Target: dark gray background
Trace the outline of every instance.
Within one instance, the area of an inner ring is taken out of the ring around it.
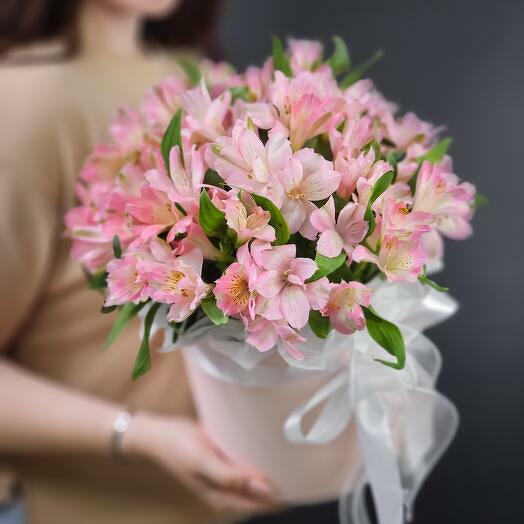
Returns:
[[[249,63],[260,63],[270,52],[270,35],[318,38],[327,43],[333,33],[345,37],[356,63],[368,58],[377,47],[385,49],[385,57],[370,73],[384,95],[436,124],[444,124],[455,140],[451,150],[457,173],[489,197],[490,206],[479,211],[474,221],[475,236],[465,242],[447,242],[446,269],[438,278],[462,304],[457,316],[429,333],[445,357],[439,388],[457,404],[462,418],[458,436],[420,494],[416,508],[415,524],[454,524],[489,523],[518,524],[524,522],[522,487],[524,483],[523,418],[524,312],[522,296],[524,292],[522,203],[524,192],[524,171],[521,160],[524,127],[524,1],[436,0],[357,1],[329,0],[228,0],[225,5],[225,14],[222,24],[222,39],[226,58],[242,69]],[[334,505],[292,512],[268,521],[274,523],[337,522]]]

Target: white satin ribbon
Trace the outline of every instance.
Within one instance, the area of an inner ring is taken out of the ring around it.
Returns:
[[[346,492],[340,498],[340,516],[343,524],[369,524],[364,495],[366,484],[371,486],[379,524],[402,524],[410,519],[415,498],[424,481],[453,438],[458,425],[458,414],[453,405],[434,388],[441,366],[441,358],[436,346],[420,332],[451,316],[457,310],[457,303],[451,298],[419,284],[384,284],[378,280],[371,283],[375,289],[373,305],[380,315],[399,325],[406,343],[407,363],[403,370],[395,370],[373,361],[373,354],[382,356],[383,350],[363,331],[348,337],[332,331],[324,342],[306,332],[307,340],[301,348],[305,355],[304,361],[298,361],[289,356],[283,347],[275,348],[290,366],[274,367],[263,362],[274,352],[260,353],[244,342],[244,326],[236,320],[219,327],[210,325],[206,318],[198,322],[174,345],[167,341],[161,351],[173,350],[203,337],[212,350],[193,355],[203,370],[219,379],[248,386],[266,386],[300,378],[305,373],[332,373],[334,377],[302,405],[297,407],[286,420],[283,430],[287,440],[296,443],[327,443],[342,433],[352,418],[356,419],[358,439],[364,467],[358,480],[348,479]],[[305,416],[321,404],[321,410],[309,431],[305,434],[301,426]],[[153,331],[168,329],[160,314],[159,323],[153,326]]]

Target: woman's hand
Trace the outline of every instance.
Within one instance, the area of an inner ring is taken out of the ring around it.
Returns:
[[[187,418],[178,417],[163,417],[146,414],[137,414],[123,440],[123,453],[144,455],[154,460],[166,469],[208,504],[217,511],[236,514],[262,513],[277,510],[278,506],[271,498],[271,486],[261,474],[246,467],[231,462],[215,446],[197,423]]]

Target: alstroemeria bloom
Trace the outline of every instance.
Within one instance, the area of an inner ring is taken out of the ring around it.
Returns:
[[[186,80],[179,75],[172,75],[156,85],[145,93],[141,108],[144,114],[151,125],[163,130],[168,126],[170,120],[180,106],[180,96],[188,87]]]
[[[378,256],[362,245],[358,245],[353,252],[353,260],[357,262],[368,261],[377,265],[381,271],[385,273],[386,277],[389,282],[401,281],[410,282],[415,282],[420,274],[423,266],[427,260],[427,256],[422,247],[420,238],[413,238],[408,240],[400,239],[394,236],[386,236],[382,241]]]
[[[455,239],[463,239],[471,235],[472,229],[470,223],[473,212],[473,205],[475,194],[475,187],[467,182],[460,183],[458,178],[455,174],[444,171],[444,164],[433,165],[428,162],[424,162],[418,174],[412,210],[429,212],[434,216],[436,227],[445,236]]]
[[[116,117],[110,127],[110,134],[113,139],[118,145],[121,150],[126,154],[139,150],[143,144],[145,134],[145,130],[143,118],[140,112],[133,108],[125,106],[119,109]]]
[[[167,241],[169,242],[175,239],[176,235],[180,233],[185,233],[192,221],[191,216],[184,216],[176,207],[174,202],[168,199],[164,193],[154,189],[152,189],[147,182],[141,187],[141,196],[132,198],[128,203],[126,208],[128,213],[133,220],[133,230],[137,231],[144,240],[155,236],[164,230],[168,229]]]
[[[337,190],[340,180],[340,174],[335,171],[331,162],[326,160],[311,149],[302,149],[287,163],[284,170],[279,174],[284,194],[284,198],[281,210],[288,224],[291,234],[300,231],[307,238],[314,238],[316,232],[311,230],[310,224],[306,224],[307,218],[317,207],[312,203],[329,197]]]
[[[230,107],[231,99],[231,93],[227,90],[212,101],[203,78],[199,87],[184,92],[180,97],[181,103],[187,114],[185,121],[189,134],[190,142],[198,145],[204,143],[213,141],[219,136],[225,135],[224,121]]]
[[[228,315],[235,315],[241,313],[249,313],[250,318],[254,317],[255,297],[255,285],[257,277],[257,269],[251,258],[247,243],[237,251],[238,262],[231,263],[222,276],[216,282],[213,292],[217,301],[217,305],[222,311]]]
[[[330,318],[331,325],[341,333],[349,335],[358,330],[364,330],[366,322],[362,306],[369,306],[372,294],[372,289],[359,282],[354,281],[348,282],[343,282],[334,285],[331,289],[328,301],[325,307],[321,310],[321,314]]]
[[[214,148],[216,156],[214,167],[218,173],[230,186],[274,198],[281,192],[279,180],[275,175],[281,171],[292,155],[289,142],[283,135],[273,134],[265,144],[260,139],[256,131],[248,126],[243,121],[238,121],[233,128],[231,137],[222,137],[218,139]]]
[[[288,41],[288,47],[290,54],[290,61],[293,72],[296,76],[300,71],[309,70],[320,65],[323,60],[323,47],[321,43],[317,41],[290,38]]]
[[[245,324],[247,332],[247,336],[246,341],[260,351],[264,352],[269,350],[276,346],[280,340],[284,347],[289,354],[298,360],[302,360],[304,357],[303,353],[298,349],[297,345],[307,340],[302,336],[284,320],[271,321],[259,316],[252,320],[246,320]]]
[[[413,113],[408,113],[396,120],[392,115],[386,118],[387,136],[395,145],[399,149],[403,149],[415,142],[426,142],[432,138],[438,130],[432,124],[425,122],[420,119]]]
[[[268,224],[272,214],[256,205],[251,195],[244,193],[242,196],[242,201],[236,198],[233,198],[223,201],[227,225],[237,234],[237,243],[242,244],[253,238],[269,242],[275,241],[275,231],[273,227]]]
[[[199,305],[202,299],[210,293],[210,285],[205,283],[201,277],[203,258],[200,250],[196,249],[186,254],[178,257],[174,256],[166,262],[157,262],[145,261],[139,264],[139,268],[148,282],[149,294],[154,301],[171,305],[167,317],[168,321],[180,322],[186,319]]]
[[[182,162],[181,153],[179,146],[174,146],[171,150],[169,156],[169,175],[160,170],[150,170],[145,175],[146,180],[150,183],[151,187],[165,193],[171,202],[180,204],[187,214],[194,216],[198,213],[198,205],[201,188],[206,169],[203,157],[203,152],[199,150],[193,145],[188,153],[184,153],[184,163]]]
[[[403,238],[407,239],[413,236],[418,237],[423,233],[429,233],[432,229],[431,224],[433,220],[433,214],[420,211],[412,211],[411,207],[408,203],[392,198],[387,198],[383,201],[382,208],[382,228],[384,236],[391,234],[399,238]]]
[[[333,197],[330,197],[326,204],[320,208],[312,212],[310,220],[312,225],[321,233],[317,245],[317,251],[324,256],[332,258],[338,256],[343,249],[350,258],[355,245],[362,241],[368,229],[368,225],[364,218],[364,208],[358,204],[354,203],[348,203],[340,212],[337,221],[335,217],[335,206]]]
[[[129,302],[139,302],[148,298],[147,285],[147,281],[137,267],[141,260],[139,253],[131,253],[123,255],[123,258],[111,260],[107,265],[107,269],[108,275],[107,279],[108,287],[108,294],[104,304],[107,306],[120,305]]]
[[[306,258],[295,258],[296,245],[290,244],[252,251],[253,258],[261,269],[257,276],[255,287],[256,291],[263,297],[268,299],[259,313],[269,320],[286,319],[293,328],[300,329],[307,323],[311,306],[315,309],[320,309],[325,301],[322,296],[327,279],[320,279],[310,284],[306,284],[306,280],[312,276],[318,268],[313,260]]]
[[[308,139],[329,131],[340,119],[339,111],[343,108],[343,102],[340,91],[336,83],[330,75],[322,72],[312,73],[308,71],[302,71],[295,77],[290,79],[280,71],[274,71],[275,79],[270,92],[271,101],[277,109],[282,126],[289,130],[289,135],[293,151],[299,150]]]

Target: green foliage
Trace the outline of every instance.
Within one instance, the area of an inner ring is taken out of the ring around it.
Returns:
[[[107,280],[108,272],[103,270],[96,273],[88,275],[87,288],[98,291],[105,289],[107,286]]]
[[[452,137],[447,137],[442,139],[429,151],[423,155],[417,158],[417,162],[421,163],[425,161],[428,161],[434,164],[442,160],[446,154],[449,148],[453,141]]]
[[[200,82],[201,78],[201,72],[199,68],[198,63],[194,60],[186,56],[181,56],[177,58],[177,62],[184,71],[192,85],[196,85]]]
[[[371,235],[375,228],[376,223],[374,214],[372,210],[372,205],[377,199],[391,184],[393,180],[394,175],[394,171],[389,171],[384,174],[377,180],[373,186],[371,193],[365,212],[364,219],[369,223],[369,228],[367,233],[366,238]]]
[[[479,193],[478,192],[475,196],[474,205],[475,209],[478,209],[489,205],[489,201],[486,195]]]
[[[237,99],[241,99],[245,101],[247,101],[249,96],[249,88],[246,86],[234,86],[230,88],[229,88],[232,98],[232,102],[236,101]]]
[[[331,67],[334,75],[337,76],[349,70],[350,66],[350,58],[348,50],[346,45],[344,41],[338,36],[334,36],[333,39],[335,46],[334,50],[331,56],[327,59],[326,63]]]
[[[138,304],[128,303],[121,307],[118,314],[106,339],[103,346],[103,350],[107,349],[112,345],[129,321],[145,306],[146,302],[142,302]]]
[[[205,174],[204,177],[203,183],[212,186],[223,188],[225,184],[224,180],[220,177],[216,171],[211,169],[208,169]]]
[[[311,310],[309,316],[309,325],[314,334],[321,339],[325,339],[328,335],[331,330],[331,327],[329,317],[323,317],[319,311]]]
[[[221,310],[220,310],[216,304],[216,299],[214,295],[212,295],[202,300],[200,305],[205,313],[212,322],[216,325],[221,325],[227,323],[229,317]]]
[[[275,244],[278,245],[284,244],[290,239],[290,232],[286,221],[281,212],[273,202],[267,198],[259,195],[253,194],[253,198],[258,206],[265,210],[270,212],[271,216],[269,223],[275,230],[276,237]]]
[[[340,83],[340,88],[345,89],[362,78],[364,74],[382,58],[384,54],[382,50],[377,50],[368,60],[361,64],[357,66],[351,71],[348,74]]]
[[[151,369],[151,357],[149,343],[152,325],[157,312],[161,305],[160,303],[153,303],[148,311],[144,320],[144,331],[142,340],[137,357],[136,358],[132,375],[133,380],[135,380]]]
[[[203,189],[200,195],[199,216],[199,223],[207,236],[214,237],[222,237],[226,235],[227,229],[227,224],[224,212],[215,207],[208,195],[207,190]]]
[[[169,164],[169,155],[172,147],[177,146],[182,147],[181,133],[182,111],[181,107],[172,118],[162,138],[161,145],[161,152],[168,173],[170,169]]]
[[[116,259],[120,259],[122,256],[122,252],[121,243],[118,235],[114,235],[112,242],[112,247],[114,255]]]
[[[312,282],[317,280],[325,276],[328,276],[339,268],[345,261],[347,257],[346,253],[343,251],[336,257],[330,258],[322,255],[317,252],[315,257],[315,261],[318,267],[317,271],[308,280],[308,282]]]
[[[405,365],[406,356],[405,351],[405,346],[403,337],[398,327],[394,324],[382,318],[371,308],[371,307],[363,308],[366,320],[366,326],[369,334],[375,341],[391,355],[395,357],[397,361],[392,361],[380,359],[375,359],[383,364],[396,369],[402,369]]]
[[[276,36],[273,37],[272,50],[273,64],[274,70],[278,70],[290,78],[292,76],[292,72],[290,62],[284,51],[284,48],[281,40]]]

